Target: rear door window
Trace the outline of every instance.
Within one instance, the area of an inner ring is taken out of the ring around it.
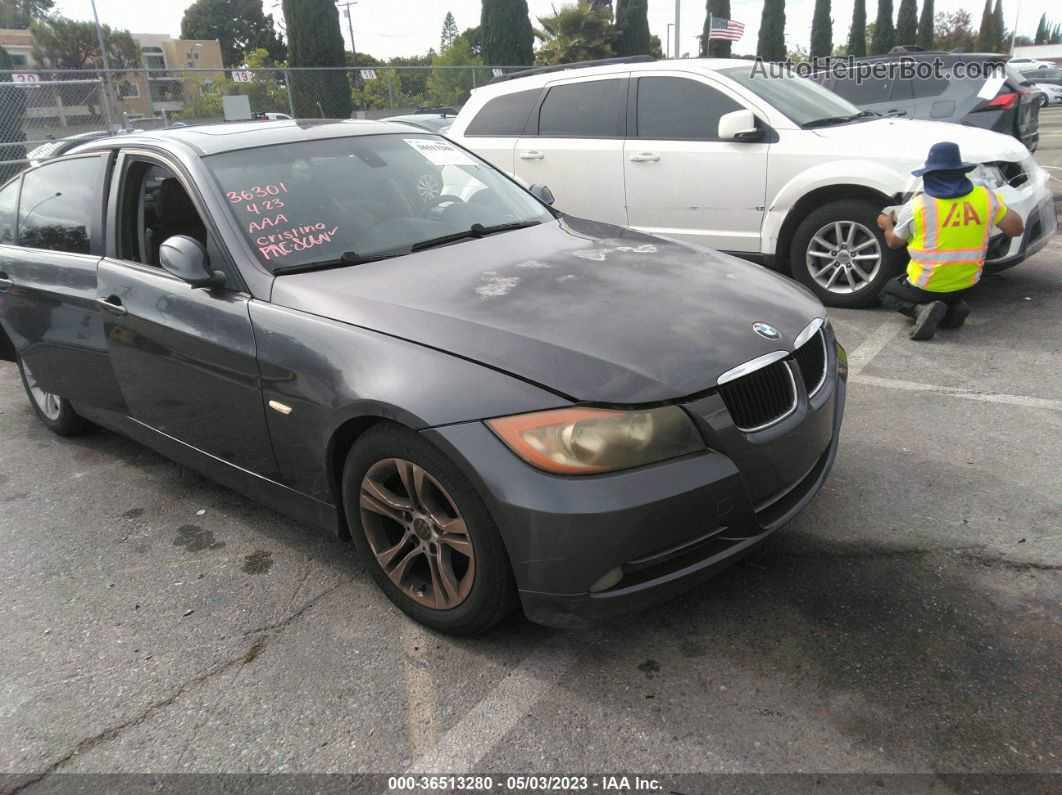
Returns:
[[[472,120],[464,133],[468,136],[508,136],[517,137],[521,135],[540,93],[539,88],[503,95],[488,101]]]
[[[0,244],[10,245],[15,243],[15,236],[18,192],[21,179],[16,178],[0,190]]]
[[[100,177],[100,155],[46,163],[25,173],[19,204],[18,237],[19,244],[27,247],[81,254],[90,254],[93,219],[98,213],[97,194]]]
[[[550,137],[623,138],[623,122],[627,82],[624,78],[590,81],[554,86],[549,89],[540,109],[538,135]]]
[[[717,140],[719,119],[727,113],[743,109],[738,103],[710,86],[685,78],[661,76],[640,78],[638,82],[637,109],[637,137],[661,140]]]
[[[890,96],[891,80],[871,79],[858,80],[855,76],[836,79],[832,91],[857,106],[863,106],[887,102]]]

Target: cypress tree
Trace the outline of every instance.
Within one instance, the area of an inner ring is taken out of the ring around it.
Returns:
[[[833,51],[832,33],[831,0],[816,0],[811,31],[810,54],[812,58],[819,57],[829,57]]]
[[[650,44],[649,38],[650,34],[647,16],[648,0],[618,0],[615,15],[615,25],[618,35],[614,50],[618,56],[629,56],[649,54]]]
[[[895,36],[896,45],[916,45],[918,19],[917,0],[901,0],[898,13]]]
[[[854,0],[853,16],[848,41],[848,55],[854,57],[863,57],[867,55],[866,31],[866,11],[865,0]]]
[[[1036,31],[1034,41],[1034,45],[1040,45],[1045,43],[1046,35],[1046,13],[1043,13],[1039,21]]]
[[[875,20],[870,52],[871,55],[887,54],[895,44],[895,30],[892,15],[893,11],[892,0],[878,0],[878,7],[877,16]]]
[[[993,43],[992,52],[1004,52],[1005,25],[1003,17],[1002,0],[997,0],[993,14],[993,25],[992,27]]]
[[[786,57],[786,50],[784,37],[785,19],[785,0],[765,0],[764,7],[761,17],[757,50],[757,56],[766,61],[784,61]]]
[[[985,4],[982,15],[979,31],[976,42],[977,50],[981,52],[990,52],[992,43],[992,33],[993,17],[992,0],[985,0]]]
[[[732,54],[732,41],[721,39],[709,39],[711,20],[713,16],[718,18],[729,19],[731,13],[730,0],[708,0],[706,4],[706,16],[701,39],[701,53],[712,57],[729,58]]]
[[[336,67],[332,69],[292,72],[289,86],[296,115],[300,117],[349,118],[352,108],[351,85],[345,70],[346,58],[337,9],[331,0],[283,0],[283,11],[287,27],[289,66],[294,67]]]
[[[921,14],[918,25],[917,36],[917,45],[927,50],[934,50],[934,0],[923,0],[923,5]]]
[[[526,0],[483,0],[480,24],[482,56],[485,64],[501,66],[518,65],[530,65],[534,62],[533,43],[533,32]]]
[[[21,89],[14,86],[11,75],[0,71],[0,120],[4,120],[0,127],[0,161],[19,161],[26,157],[24,142],[25,136],[22,128],[26,99],[26,93]],[[23,170],[27,164],[17,162],[0,166],[0,185],[11,177]],[[0,70],[11,70],[13,66],[10,56],[4,48],[0,46]]]

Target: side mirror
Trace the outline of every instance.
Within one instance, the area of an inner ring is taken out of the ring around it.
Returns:
[[[718,137],[722,140],[733,140],[737,141],[756,140],[763,136],[763,131],[756,126],[756,120],[752,111],[746,109],[730,112],[720,117],[718,127]]]
[[[207,254],[203,245],[193,238],[185,235],[175,235],[165,240],[160,246],[160,263],[164,270],[195,287],[213,288],[223,286],[226,280],[225,274],[220,271],[209,271],[207,264]]]
[[[555,199],[550,189],[545,184],[532,184],[529,189],[530,193],[543,203],[550,206],[554,204]]]

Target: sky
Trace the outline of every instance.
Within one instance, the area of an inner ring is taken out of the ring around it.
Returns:
[[[357,50],[379,58],[423,54],[431,47],[437,48],[443,19],[447,11],[453,12],[459,30],[478,25],[480,16],[480,0],[358,0],[350,7]],[[137,33],[165,33],[178,36],[183,9],[191,3],[187,0],[95,0],[101,22]],[[797,46],[808,47],[814,0],[787,0],[786,42],[790,48]],[[731,17],[745,24],[745,37],[735,45],[734,52],[754,52],[763,0],[731,0]],[[681,52],[696,54],[706,6],[705,0],[681,0]],[[1017,29],[1019,34],[1033,36],[1042,12],[1062,23],[1057,0],[1021,0]],[[651,32],[665,39],[669,24],[675,21],[675,0],[649,0],[649,21]],[[846,40],[852,12],[852,0],[832,0],[835,45]],[[65,16],[77,19],[92,19],[91,0],[57,0],[56,9]],[[935,10],[950,12],[964,7],[970,10],[976,27],[984,4],[975,0],[935,0]],[[527,0],[533,21],[537,25],[536,17],[549,14],[553,5],[562,6],[562,0]],[[1007,29],[1014,27],[1019,0],[1005,0],[1004,9]],[[281,17],[279,0],[264,0],[266,12]],[[875,17],[876,0],[867,0],[869,21]],[[344,37],[349,42],[346,19],[341,9],[340,20]],[[894,0],[894,11],[900,1]]]

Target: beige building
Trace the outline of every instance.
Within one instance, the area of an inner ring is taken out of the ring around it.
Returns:
[[[156,116],[166,112],[179,112],[183,107],[181,81],[174,71],[186,69],[224,69],[219,41],[213,40],[191,40],[177,39],[165,34],[147,34],[133,33],[132,37],[140,47],[144,70],[113,74],[110,94],[115,121],[120,123],[125,113],[132,118]],[[28,104],[26,116],[37,123],[32,126],[51,127],[80,126],[100,116],[101,86],[86,82],[64,86],[44,85],[33,89]],[[26,74],[28,80],[41,79],[37,71],[41,68],[32,55],[32,36],[28,30],[0,29],[0,43],[10,55],[15,70]]]

